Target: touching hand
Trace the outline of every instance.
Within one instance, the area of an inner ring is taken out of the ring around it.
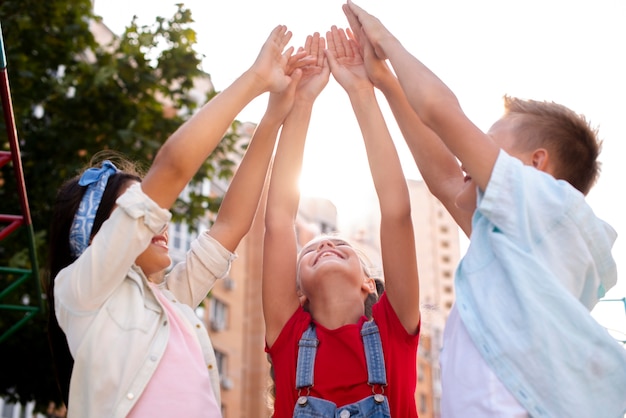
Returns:
[[[381,88],[392,83],[396,82],[395,76],[386,61],[377,57],[369,39],[361,33],[360,37],[352,30],[348,29],[345,29],[349,39],[353,39],[359,47],[361,55],[362,55],[367,75],[370,80],[377,88]],[[361,31],[360,24],[356,30]]]
[[[325,54],[325,39],[317,32],[312,35],[307,36],[303,50],[306,52],[307,56],[313,59],[308,65],[302,66],[302,77],[297,88],[296,95],[298,99],[312,101],[319,95],[328,82],[330,75],[330,69]]]
[[[349,92],[355,89],[364,88],[371,88],[372,85],[368,78],[366,71],[364,62],[355,39],[348,39],[343,29],[339,29],[335,26],[331,26],[331,31],[327,32],[328,47],[327,51],[327,55],[332,73],[336,80],[345,90]]]
[[[279,25],[273,30],[261,49],[259,54],[249,71],[255,75],[261,86],[264,86],[263,91],[278,92],[282,91],[289,85],[291,78],[287,72],[289,60],[292,55],[294,48],[290,47],[283,52],[284,49],[291,38],[293,34],[283,25]]]
[[[387,29],[380,21],[380,20],[365,11],[350,0],[347,0],[347,5],[342,7],[344,12],[350,23],[350,26],[354,28],[353,23],[350,21],[355,19],[362,28],[362,33],[355,32],[358,36],[365,35],[371,43],[374,49],[376,56],[381,59],[386,59],[387,56],[383,48],[383,44],[385,40],[395,38]],[[360,38],[358,42],[362,42]]]
[[[285,89],[279,92],[271,92],[269,96],[268,106],[267,108],[266,117],[276,121],[281,124],[289,113],[292,107],[294,102],[296,89],[302,76],[302,71],[299,67],[291,73],[291,81]]]

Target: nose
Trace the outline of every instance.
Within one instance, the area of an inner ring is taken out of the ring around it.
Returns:
[[[324,239],[319,242],[316,249],[319,251],[325,248],[335,248],[335,246],[333,242],[332,241],[328,239]]]

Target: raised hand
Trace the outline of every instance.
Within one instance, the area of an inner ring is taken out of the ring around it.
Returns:
[[[366,72],[365,65],[357,44],[354,39],[348,39],[343,29],[332,26],[331,31],[327,32],[328,49],[326,53],[330,66],[333,75],[337,81],[348,93],[356,89],[367,88],[371,88],[372,84],[369,80]]]
[[[347,0],[347,5],[342,8],[350,23],[350,26],[354,28],[353,23],[350,21],[355,19],[362,28],[362,34],[368,38],[374,49],[376,56],[381,59],[386,59],[387,55],[384,50],[383,43],[390,39],[395,39],[394,37],[380,21],[380,20],[365,11],[350,0]],[[359,32],[357,36],[362,36]]]
[[[291,78],[288,74],[288,67],[294,48],[290,47],[283,52],[284,49],[291,38],[293,34],[283,25],[278,25],[270,34],[259,54],[249,71],[254,74],[257,81],[264,91],[279,92],[283,90],[289,85]]]
[[[311,60],[309,64],[302,67],[302,77],[296,91],[296,95],[298,100],[314,101],[327,84],[330,76],[330,69],[325,54],[325,39],[317,32],[312,35],[307,36],[303,50]]]
[[[349,39],[353,39],[358,45],[363,58],[367,74],[370,80],[377,88],[381,88],[386,84],[397,82],[394,75],[386,61],[378,57],[375,52],[373,46],[368,38],[363,33],[362,26],[347,4],[342,6],[348,20],[350,28],[346,29],[346,33]]]

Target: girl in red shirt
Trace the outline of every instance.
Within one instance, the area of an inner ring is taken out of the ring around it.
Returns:
[[[263,269],[263,298],[267,351],[273,364],[276,389],[274,417],[336,415],[346,417],[375,416],[415,417],[416,360],[420,320],[418,275],[409,194],[398,156],[376,100],[373,86],[368,78],[362,56],[355,41],[347,38],[344,30],[334,27],[327,33],[328,49],[324,48],[324,39],[317,34],[308,37],[304,50],[318,58],[317,63],[304,68],[290,113],[284,121],[271,177],[266,212]],[[365,315],[365,300],[376,293],[375,281],[356,250],[345,241],[332,237],[318,238],[303,247],[299,253],[294,225],[299,201],[298,181],[305,139],[314,100],[327,83],[331,70],[335,79],[346,90],[362,132],[381,212],[381,252],[386,291],[372,309],[373,325]]]

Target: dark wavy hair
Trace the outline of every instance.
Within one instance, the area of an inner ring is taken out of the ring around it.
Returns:
[[[48,339],[52,355],[56,377],[60,393],[66,405],[68,404],[70,380],[73,367],[73,359],[70,353],[66,337],[59,325],[55,313],[54,290],[54,280],[59,272],[76,260],[71,251],[69,241],[70,229],[76,212],[87,188],[78,184],[82,171],[79,175],[67,181],[59,188],[54,206],[50,229],[49,239],[48,275],[45,285],[48,308]],[[97,154],[87,168],[100,166],[103,156],[107,157],[121,170],[110,177],[98,208],[91,234],[91,238],[98,232],[102,225],[110,215],[117,199],[130,181],[141,181],[141,176],[136,166],[132,163],[115,154]]]

